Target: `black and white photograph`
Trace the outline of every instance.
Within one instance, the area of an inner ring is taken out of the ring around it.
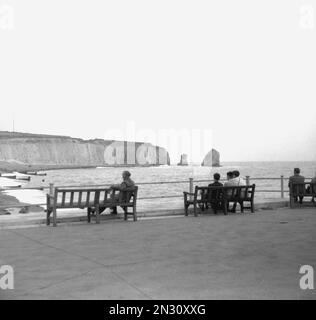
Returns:
[[[207,300],[315,300],[316,236],[316,0],[53,0],[0,0],[0,300],[97,300],[102,303],[103,320],[122,316],[126,319],[169,316],[210,316]]]

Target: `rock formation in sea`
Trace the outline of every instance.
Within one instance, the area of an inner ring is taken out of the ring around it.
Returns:
[[[27,170],[39,168],[41,169],[87,167],[104,166],[146,166],[169,165],[170,161],[168,152],[162,147],[155,146],[149,143],[106,140],[100,139],[86,140],[64,136],[45,135],[37,134],[5,132],[0,131],[0,170]]]
[[[186,154],[181,154],[180,163],[179,161],[178,166],[188,166],[188,155]]]
[[[206,155],[201,165],[204,166],[215,167],[219,167],[220,165],[220,154],[217,150],[213,149],[211,149]]]

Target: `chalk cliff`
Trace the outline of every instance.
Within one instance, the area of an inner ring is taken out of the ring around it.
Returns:
[[[181,154],[180,163],[179,161],[178,166],[188,166],[188,155],[186,154]]]
[[[100,139],[86,140],[64,136],[58,136],[20,133],[0,132],[0,168],[14,170],[33,167],[38,167],[42,169],[47,169],[56,167],[60,168],[79,167],[108,166],[143,166],[166,165],[170,164],[169,154],[165,149],[148,143],[105,140]]]
[[[217,150],[213,149],[209,151],[204,158],[204,159],[201,165],[204,166],[215,167],[219,167],[220,165],[220,154]]]

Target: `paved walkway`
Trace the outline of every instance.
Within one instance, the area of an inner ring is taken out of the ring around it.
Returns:
[[[316,208],[294,210],[284,209],[262,211],[255,214],[206,215],[197,217],[175,217],[170,218],[141,220],[137,222],[116,220],[103,221],[100,225],[81,223],[69,225],[61,223],[57,228],[43,227],[4,230],[0,230],[0,265],[8,264],[13,266],[15,271],[15,290],[0,290],[0,299],[238,299],[316,299],[315,290],[302,291],[299,287],[299,269],[301,265],[308,264],[316,268]]]

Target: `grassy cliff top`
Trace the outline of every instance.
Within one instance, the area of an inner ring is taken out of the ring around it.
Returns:
[[[38,134],[28,133],[18,132],[0,131],[0,138],[24,138],[28,137],[41,138],[71,138],[68,136],[52,135]]]
[[[92,142],[101,143],[111,143],[115,141],[113,140],[107,140],[99,138],[91,139],[85,139],[72,137],[68,136],[56,135],[40,134],[28,133],[18,132],[0,131],[0,139],[10,139],[19,138],[23,139],[24,138],[45,139],[70,139],[79,141],[83,142],[94,143]],[[136,142],[134,143],[141,144],[145,142],[143,142]]]
[[[45,139],[70,139],[79,141],[84,142],[105,142],[109,143],[113,141],[114,140],[106,140],[97,138],[93,139],[86,140],[79,138],[75,138],[68,136],[56,135],[40,134],[28,133],[18,132],[0,131],[0,139],[12,139],[19,138],[23,139],[24,138]]]

